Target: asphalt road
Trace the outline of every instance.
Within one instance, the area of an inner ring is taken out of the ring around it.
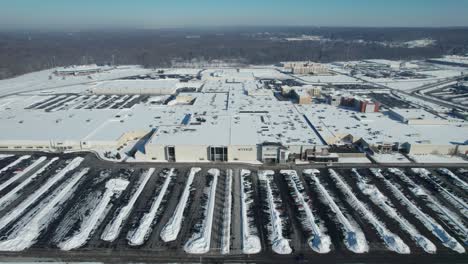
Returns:
[[[168,251],[154,252],[147,252],[140,250],[107,250],[103,249],[97,250],[80,250],[68,252],[52,249],[39,249],[37,250],[29,250],[24,252],[0,253],[0,259],[5,262],[9,261],[14,262],[37,261],[85,262],[121,263],[126,262],[165,263],[283,263],[285,264],[298,263],[396,263],[400,264],[407,263],[423,263],[427,264],[436,263],[467,263],[467,258],[466,254],[439,254],[435,255],[425,254],[400,255],[384,251],[364,254],[356,254],[344,252],[338,252],[321,255],[313,252],[283,256],[275,254],[237,255],[218,256],[196,255],[191,255],[176,253]]]

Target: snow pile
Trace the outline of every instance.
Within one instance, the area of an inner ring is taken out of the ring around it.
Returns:
[[[345,239],[344,243],[349,250],[355,253],[364,253],[369,251],[369,247],[366,239],[363,232],[358,225],[351,221],[347,219],[333,199],[325,188],[321,183],[317,176],[320,172],[315,169],[310,169],[302,171],[304,174],[309,176],[314,183],[317,190],[324,203],[329,205],[331,209],[336,215],[338,220],[341,225],[343,233]]]
[[[436,44],[436,40],[431,39],[427,38],[423,38],[425,39],[420,39],[404,42],[403,45],[408,48],[422,48],[435,45]]]
[[[213,217],[215,205],[216,191],[217,183],[220,172],[218,169],[211,169],[207,172],[213,177],[206,191],[207,199],[207,203],[204,207],[204,218],[202,221],[200,232],[194,233],[190,239],[185,243],[184,247],[184,251],[191,254],[200,254],[207,253],[210,248],[211,236]]]
[[[14,156],[14,155],[0,154],[0,160]]]
[[[180,200],[173,214],[162,230],[160,234],[161,239],[165,242],[174,241],[177,237],[181,227],[183,216],[189,196],[193,181],[196,173],[198,173],[202,168],[191,168],[187,181]]]
[[[18,185],[16,187],[0,198],[0,210],[4,209],[4,208],[17,198],[18,194],[19,190],[20,191],[27,185],[35,179],[42,173],[53,163],[59,159],[56,157],[54,157],[47,163],[37,171],[24,180]]]
[[[99,224],[105,216],[105,213],[111,205],[110,203],[113,197],[117,197],[128,187],[129,181],[119,178],[114,179],[110,179],[106,184],[106,190],[102,196],[100,201],[96,207],[92,211],[91,215],[88,216],[82,221],[78,231],[74,233],[71,237],[59,243],[58,247],[63,250],[69,250],[73,249],[78,248],[84,245]]]
[[[280,254],[291,254],[292,250],[289,244],[289,240],[283,236],[283,218],[277,207],[281,208],[283,206],[282,201],[277,192],[276,191],[274,195],[272,189],[278,190],[273,181],[274,171],[268,171],[259,171],[258,173],[259,179],[263,186],[266,190],[266,196],[270,225],[268,226],[269,232],[269,237],[272,245],[272,249],[275,253]]]
[[[0,242],[0,251],[20,251],[30,247],[33,245],[40,234],[55,217],[56,217],[61,205],[66,201],[74,191],[79,180],[90,170],[86,168],[74,174],[69,182],[65,183],[61,190],[52,194],[52,198],[46,205],[35,212],[34,213],[31,218],[21,221],[25,224],[16,231],[16,236]]]
[[[440,181],[426,169],[411,169],[417,174],[431,184],[432,184],[435,189],[451,204],[461,212],[463,216],[468,217],[468,205],[459,197],[454,194],[437,182],[441,182]]]
[[[131,235],[129,233],[129,244],[135,246],[142,245],[147,237],[148,237],[152,230],[152,226],[159,210],[160,206],[168,188],[170,183],[175,176],[175,169],[172,168],[165,176],[164,183],[152,205],[149,212],[144,214],[137,228]]]
[[[258,231],[255,225],[255,219],[248,216],[248,212],[252,212],[254,210],[252,205],[254,201],[252,196],[253,190],[252,185],[251,172],[248,170],[242,169],[241,172],[240,182],[241,186],[241,209],[242,223],[241,221],[242,229],[242,250],[244,254],[258,254],[261,250],[261,245],[260,240],[258,236]]]
[[[118,214],[106,227],[101,236],[101,239],[107,241],[111,242],[115,240],[119,235],[123,225],[129,216],[132,211],[132,209],[138,198],[142,192],[147,183],[151,177],[155,170],[154,168],[150,168],[149,170],[144,173],[137,189],[133,194],[126,206],[123,207]]]
[[[428,253],[436,253],[436,246],[429,240],[425,236],[421,235],[417,229],[403,217],[398,213],[394,206],[388,198],[383,194],[380,191],[375,185],[368,184],[367,179],[363,176],[355,169],[352,169],[353,172],[357,180],[357,184],[360,190],[371,199],[371,201],[383,210],[387,215],[395,220],[400,226],[404,232],[408,233],[411,237],[421,248]]]
[[[394,184],[383,176],[380,169],[371,169],[371,170],[375,176],[383,180],[386,186],[400,202],[403,205],[429,230],[441,241],[443,245],[456,251],[464,254],[465,250],[461,244],[457,241],[440,226],[435,220],[425,213],[416,205],[407,198],[402,192],[399,187]],[[394,173],[398,171],[401,173],[401,171],[394,169],[389,169],[394,172]]]
[[[303,169],[303,174],[310,176],[315,176],[320,174],[320,171],[317,169],[305,169],[304,171]]]
[[[70,162],[66,167],[56,174],[51,178],[31,195],[29,196],[22,202],[11,211],[2,218],[0,220],[0,230],[4,228],[9,224],[20,216],[32,205],[41,197],[47,192],[49,191],[52,186],[64,178],[65,175],[79,166],[84,159],[80,157],[77,157]]]
[[[392,170],[395,171],[399,171],[399,173],[394,173],[397,175],[405,182],[412,187],[411,189],[415,195],[419,196],[426,201],[429,207],[440,215],[441,219],[449,225],[456,231],[458,235],[463,238],[465,244],[468,244],[468,231],[463,222],[456,214],[441,204],[441,202],[428,191],[428,190],[421,186],[415,184],[413,180],[408,177],[402,172],[397,169]],[[422,175],[427,175],[428,171],[424,169],[412,169],[413,172]]]
[[[449,176],[454,182],[454,184],[466,191],[468,191],[468,184],[463,180],[455,174],[453,173],[449,170],[445,168],[442,168],[438,169],[439,172]]]
[[[45,156],[42,156],[26,168],[20,172],[15,175],[16,176],[11,177],[6,181],[1,184],[0,185],[0,191],[4,190],[8,186],[22,177],[38,166],[47,159]]]
[[[32,156],[28,155],[23,155],[25,156],[22,156],[17,159],[8,165],[1,169],[0,170],[0,175],[4,172],[20,163],[22,161],[30,158]]]
[[[319,253],[326,253],[330,252],[331,248],[331,241],[329,236],[325,234],[317,224],[316,218],[313,214],[311,206],[311,201],[307,194],[305,193],[305,189],[302,183],[295,170],[281,170],[280,173],[284,175],[290,189],[293,193],[292,195],[299,211],[302,224],[305,230],[309,231],[311,233],[311,237],[309,239],[309,246],[315,251]]]
[[[225,188],[225,198],[223,208],[223,227],[221,243],[221,254],[228,254],[230,250],[230,244],[231,236],[230,232],[231,228],[231,222],[232,200],[232,187],[233,177],[232,179],[233,172],[231,168],[226,171]]]
[[[341,178],[341,176],[332,169],[329,169],[330,175],[333,179],[340,190],[344,193],[347,198],[348,203],[359,212],[361,216],[367,220],[375,229],[381,237],[385,243],[387,247],[391,250],[401,254],[409,254],[410,250],[408,246],[401,239],[401,238],[389,231],[381,221],[377,219],[375,215],[355,196],[348,184],[344,182]]]

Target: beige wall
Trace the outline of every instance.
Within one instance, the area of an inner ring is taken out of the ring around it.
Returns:
[[[33,150],[44,151],[71,150],[81,150],[81,142],[77,141],[49,141],[45,140],[41,141],[29,140],[10,140],[6,141],[0,141],[0,150],[4,150],[29,151]]]
[[[208,146],[206,145],[176,145],[175,147],[175,151],[176,161],[181,162],[185,162],[183,161],[189,162],[196,161],[194,162],[203,161],[207,161],[208,157]]]
[[[148,144],[145,146],[145,150],[146,154],[148,160],[162,161],[166,161],[165,151],[165,147],[161,145],[152,144]]]
[[[118,148],[117,141],[82,141],[81,144],[81,149],[86,150],[86,149],[97,148]]]
[[[188,161],[186,162],[197,161],[208,161],[208,146],[202,145],[175,145],[175,154],[177,162],[181,162]],[[257,147],[249,145],[238,145],[234,146],[228,146],[228,161],[234,162],[237,161],[257,161]],[[166,161],[165,150],[165,146],[161,145],[151,144],[147,144],[145,148],[148,161],[149,160],[162,161]]]
[[[51,145],[49,141],[25,141],[9,140],[7,141],[0,141],[0,150],[50,150]]]
[[[352,138],[352,143],[355,143],[361,139],[361,137],[354,137],[354,135],[348,134],[335,134],[335,136],[331,135],[329,136],[323,136],[324,140],[329,144],[335,144],[341,141],[345,138],[349,136]],[[327,130],[324,128],[322,128],[322,132],[323,131]],[[321,131],[317,131],[320,133]],[[326,134],[328,135],[328,133]]]
[[[241,161],[257,161],[258,156],[257,155],[257,146],[255,145],[236,145],[232,146],[228,146],[228,161],[234,161],[232,162]]]
[[[127,142],[135,139],[136,138],[141,138],[150,132],[149,130],[136,130],[134,131],[129,131],[123,134],[122,135],[117,141],[117,146],[120,146]]]
[[[455,145],[443,145],[421,144],[411,144],[409,153],[412,154],[434,154],[449,155],[454,154],[456,147]],[[458,152],[464,154],[467,150],[468,152],[468,146],[464,145],[458,147]]]
[[[410,125],[445,125],[449,123],[447,120],[443,120],[429,119],[409,119],[407,123]]]
[[[364,153],[338,153],[338,156],[341,158],[357,158],[366,157],[366,154]]]
[[[207,161],[208,157],[207,158],[208,150],[208,146],[198,145],[175,145],[175,156],[177,162],[190,162]],[[147,144],[145,148],[146,153],[148,161],[149,160],[162,161],[166,161],[165,150],[165,146],[161,145],[151,144]]]
[[[299,98],[299,102],[297,103],[302,104],[311,104],[312,102],[312,98],[309,96],[300,96]]]

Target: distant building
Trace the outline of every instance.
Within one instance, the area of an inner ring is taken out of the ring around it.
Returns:
[[[312,87],[308,89],[309,94],[313,97],[319,97],[321,96],[322,88],[323,87],[317,86],[312,86]]]
[[[296,103],[301,104],[311,104],[312,102],[312,98],[321,96],[321,87],[317,86],[310,85],[302,86],[293,86],[293,87],[285,85],[281,87],[281,92],[283,96],[287,97],[289,96],[293,98]]]
[[[288,153],[287,148],[282,145],[282,144],[274,142],[264,142],[261,146],[261,161],[265,163],[283,163],[287,161]]]
[[[408,109],[392,108],[389,112],[393,117],[402,122],[411,125],[444,125],[449,124],[447,120],[426,111],[422,109]]]
[[[298,104],[311,104],[312,102],[312,98],[310,94],[305,90],[293,90],[292,93],[292,95],[295,100]]]
[[[354,96],[352,97],[346,97],[342,98],[341,105],[354,108],[357,111],[363,113],[370,113],[379,112],[380,104],[377,102],[372,101],[371,99],[359,97],[358,96]]]
[[[302,159],[306,161],[323,162],[336,162],[340,159],[337,153],[330,153],[328,147],[316,148],[316,147],[312,149],[306,149],[304,152]]]
[[[341,104],[342,96],[339,94],[331,94],[326,96],[326,103],[331,105],[334,106],[339,106]]]
[[[367,100],[356,100],[357,107],[359,112],[366,113],[379,112],[380,104],[371,100],[365,99]]]
[[[105,70],[109,70],[111,68],[107,67],[102,67],[96,65],[96,64],[93,64],[89,65],[85,65],[75,66],[63,67],[59,68],[54,72],[56,75],[63,76],[71,75],[75,76],[80,75],[87,75],[101,72]]]
[[[285,69],[290,70],[291,70],[292,73],[297,74],[312,74],[316,75],[327,74],[329,73],[329,70],[322,64],[312,62],[308,61],[293,61],[289,62],[283,62],[282,64]]]

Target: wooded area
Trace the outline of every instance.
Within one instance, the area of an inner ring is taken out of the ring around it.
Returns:
[[[374,58],[393,59],[420,59],[450,54],[464,54],[468,52],[468,28],[462,28],[307,28],[303,27],[287,28],[277,27],[273,28],[220,28],[184,30],[140,30],[69,32],[0,32],[0,79],[56,66],[91,63],[104,64],[110,63],[121,64],[140,64],[146,67],[169,67],[174,59],[185,61],[202,59],[208,61],[216,59],[237,61],[250,64],[272,64],[288,60],[309,60],[320,62]],[[436,40],[435,45],[421,48],[391,47],[382,44],[408,41],[426,38]],[[285,38],[301,36],[302,35],[321,36],[325,41],[286,41]]]

